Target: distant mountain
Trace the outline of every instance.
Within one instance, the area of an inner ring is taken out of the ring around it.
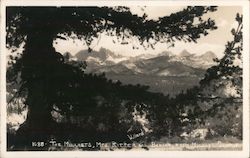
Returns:
[[[167,56],[171,57],[175,55],[171,52],[169,51],[164,51],[161,53],[157,55],[160,56]]]
[[[211,51],[207,51],[207,52],[199,56],[199,58],[202,58],[204,60],[211,61],[216,58],[218,57]]]
[[[137,60],[126,60],[113,65],[105,66],[93,69],[92,72],[95,73],[105,73],[107,77],[113,80],[120,80],[124,84],[139,84],[151,86],[149,90],[155,92],[159,92],[173,96],[188,88],[190,88],[198,84],[200,79],[204,76],[205,70],[199,68],[195,68],[186,65],[179,61],[171,61],[172,57],[167,55],[166,56],[162,55],[163,56],[157,56],[152,58]]]
[[[82,50],[78,52],[75,56],[79,61],[86,61],[87,65],[87,71],[90,72],[92,71],[90,70],[97,68],[101,66],[107,66],[116,64],[124,60],[126,60],[129,58],[124,56],[123,56],[115,54],[115,53],[109,50],[104,48],[100,48],[99,52],[94,50],[90,52],[87,50]]]
[[[213,60],[216,56],[213,52],[209,51],[199,56],[192,54],[186,50],[183,50],[179,55],[175,55],[171,52],[167,51],[157,54],[144,54],[137,56],[133,57],[129,57],[118,55],[111,51],[102,47],[99,51],[93,51],[90,53],[86,50],[82,50],[75,55],[76,58],[81,61],[83,60],[87,62],[87,73],[105,73],[107,77],[113,80],[120,80],[124,84],[141,84],[150,86],[150,90],[156,92],[161,92],[165,94],[175,95],[186,89],[198,84],[201,79],[202,79],[207,68],[215,64]]]
[[[179,55],[181,57],[187,57],[191,55],[192,55],[192,54],[188,52],[188,51],[184,49]]]
[[[95,58],[103,62],[106,61],[113,61],[115,63],[119,62],[123,60],[124,60],[128,59],[123,56],[119,55],[118,55],[113,52],[109,50],[104,48],[100,48],[100,50],[98,51],[92,50],[94,51],[88,52],[88,50],[82,50],[78,52],[75,56],[78,60],[88,60],[88,58]]]
[[[134,57],[132,57],[132,60],[139,59],[139,60],[144,59],[148,59],[158,56],[155,54],[142,54]]]
[[[93,70],[93,72],[98,73],[103,73],[101,72],[110,73],[122,73],[137,74],[142,74],[154,76],[191,76],[189,75],[195,76],[199,76],[200,72],[201,72],[200,69],[191,67],[191,66],[186,65],[179,61],[170,61],[171,57],[167,56],[158,56],[156,57],[147,59],[135,60],[137,61],[130,60],[126,60],[121,62],[117,64],[101,67],[98,68]]]
[[[192,54],[185,50],[183,50],[179,55],[172,58],[172,61],[177,61],[181,62],[186,65],[189,66],[196,68],[199,68],[206,69],[214,65],[215,63],[213,59],[217,57],[212,51],[209,51],[199,56]]]
[[[88,52],[88,50],[82,50],[78,52],[74,57],[81,61],[86,61],[88,65],[88,70],[96,69],[97,68],[101,66],[110,66],[125,62],[125,63],[129,62],[130,64],[135,62],[142,61],[146,61],[147,59],[162,58],[161,62],[165,63],[164,59],[168,58],[169,61],[174,62],[180,62],[184,64],[185,65],[190,66],[196,68],[201,68],[206,69],[210,67],[216,63],[212,60],[217,57],[216,56],[212,51],[209,51],[199,56],[194,55],[196,54],[192,54],[186,50],[184,50],[180,53],[178,55],[174,55],[172,52],[168,51],[163,51],[162,53],[156,54],[143,54],[133,57],[129,57],[116,54],[113,52],[109,50],[104,48],[100,48],[100,49],[101,50],[97,51]]]

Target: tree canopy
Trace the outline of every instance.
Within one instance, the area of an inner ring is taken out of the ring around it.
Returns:
[[[220,59],[214,59],[217,64],[207,69],[203,79],[200,82],[199,87],[195,87],[189,90],[184,94],[177,95],[176,102],[182,105],[181,109],[188,107],[187,110],[189,120],[189,124],[186,126],[204,126],[213,130],[216,134],[220,136],[224,136],[228,135],[235,136],[242,139],[242,104],[243,98],[242,75],[243,71],[242,66],[242,57],[243,45],[242,30],[243,26],[242,19],[242,15],[238,14],[236,16],[237,27],[232,29],[231,32],[233,39],[227,42],[225,48],[224,52],[224,56]]]
[[[194,7],[190,6],[177,13],[174,13],[169,16],[162,17],[157,20],[151,20],[147,19],[147,15],[145,14],[141,17],[132,13],[128,7],[113,7],[115,8],[107,7],[7,7],[7,47],[18,47],[23,41],[27,40],[27,35],[36,35],[40,30],[45,35],[49,36],[54,39],[61,36],[56,36],[59,34],[63,34],[70,38],[75,33],[79,39],[84,39],[89,46],[93,38],[97,37],[99,33],[106,31],[108,35],[115,36],[124,39],[128,38],[132,36],[136,36],[142,44],[145,40],[150,44],[155,44],[149,42],[151,39],[157,42],[172,43],[178,40],[182,40],[190,42],[195,41],[203,35],[207,35],[209,30],[213,30],[216,29],[215,23],[211,18],[203,19],[202,17],[205,13],[216,11],[216,7],[211,6],[207,7],[200,6]]]

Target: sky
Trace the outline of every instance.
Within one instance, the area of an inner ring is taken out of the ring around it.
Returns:
[[[237,26],[237,24],[235,21],[235,17],[237,13],[242,13],[242,8],[235,6],[220,6],[216,12],[209,13],[204,15],[204,19],[209,18],[214,19],[216,24],[218,27],[216,30],[210,31],[207,36],[203,36],[195,43],[175,42],[175,46],[169,48],[169,44],[156,44],[154,49],[149,48],[145,50],[143,47],[138,44],[135,46],[139,46],[139,49],[133,49],[131,43],[124,45],[116,43],[115,44],[111,41],[115,38],[113,37],[109,37],[103,34],[97,39],[92,42],[91,47],[94,50],[98,51],[102,47],[109,49],[118,54],[126,56],[136,56],[145,53],[153,54],[157,54],[166,51],[170,51],[175,54],[179,53],[185,49],[191,53],[195,54],[200,55],[208,51],[213,51],[219,58],[223,56],[224,49],[227,42],[228,41],[232,40],[231,29]],[[144,7],[134,6],[130,8],[132,13],[136,14],[141,15],[145,12],[148,16],[149,19],[158,19],[159,17],[166,16],[181,10],[186,7],[180,6],[150,6]],[[58,52],[62,53],[69,52],[74,55],[81,50],[87,49],[86,45],[82,44],[85,42],[78,40],[61,40],[57,39],[54,43],[54,46]]]

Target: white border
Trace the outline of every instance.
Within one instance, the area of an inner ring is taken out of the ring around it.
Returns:
[[[45,0],[41,1],[37,0],[36,1],[32,0],[3,0],[1,3],[1,35],[0,66],[0,88],[1,122],[1,137],[0,141],[1,145],[0,157],[7,158],[12,158],[17,157],[21,158],[48,157],[60,157],[64,158],[73,157],[132,157],[190,157],[202,157],[206,158],[211,157],[215,157],[217,158],[222,157],[233,158],[240,157],[244,158],[249,157],[249,88],[249,19],[249,1],[243,0],[220,0],[208,1],[204,0],[182,1],[127,1],[110,1],[70,0]],[[96,152],[90,151],[77,151],[41,152],[6,152],[6,93],[5,86],[6,88],[5,74],[6,70],[5,43],[5,7],[8,6],[104,6],[102,5],[114,6],[118,5],[155,6],[160,6],[164,5],[171,6],[202,5],[235,6],[243,6],[243,43],[244,41],[243,50],[244,48],[243,55],[243,112],[243,151],[121,151],[111,151],[113,152],[105,151],[100,151]]]

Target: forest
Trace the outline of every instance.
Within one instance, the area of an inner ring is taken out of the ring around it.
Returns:
[[[11,54],[8,61],[6,74],[7,88],[7,115],[14,113],[21,114],[27,110],[27,115],[24,121],[16,130],[10,121],[7,125],[7,140],[8,150],[66,150],[61,147],[51,148],[51,141],[78,143],[85,142],[93,144],[97,142],[106,143],[110,142],[143,144],[144,149],[149,150],[148,144],[152,142],[175,143],[209,142],[216,140],[233,143],[242,141],[242,49],[242,14],[234,15],[238,26],[230,31],[234,39],[226,43],[223,57],[214,59],[215,65],[207,69],[204,77],[200,80],[199,85],[182,92],[173,97],[160,93],[148,91],[149,86],[140,84],[134,85],[108,79],[105,74],[86,73],[85,71],[88,66],[85,61],[75,61],[70,59],[69,54],[62,55],[62,52],[56,52],[52,44],[56,38],[64,39],[63,34],[69,38],[75,35],[89,45],[101,33],[105,32],[109,35],[121,40],[136,37],[147,50],[153,48],[156,43],[166,43],[174,46],[175,41],[195,42],[200,38],[207,36],[209,32],[218,29],[213,19],[202,19],[203,15],[209,12],[216,12],[217,7],[211,6],[188,6],[183,10],[155,20],[148,20],[146,13],[142,17],[132,14],[128,7],[7,7],[6,27],[7,31],[6,40],[6,47],[14,52],[24,43],[24,50],[16,55]],[[79,150],[104,150],[99,146],[80,146]],[[31,144],[32,142],[44,142],[43,146]],[[127,147],[126,150],[130,150],[134,147]]]

